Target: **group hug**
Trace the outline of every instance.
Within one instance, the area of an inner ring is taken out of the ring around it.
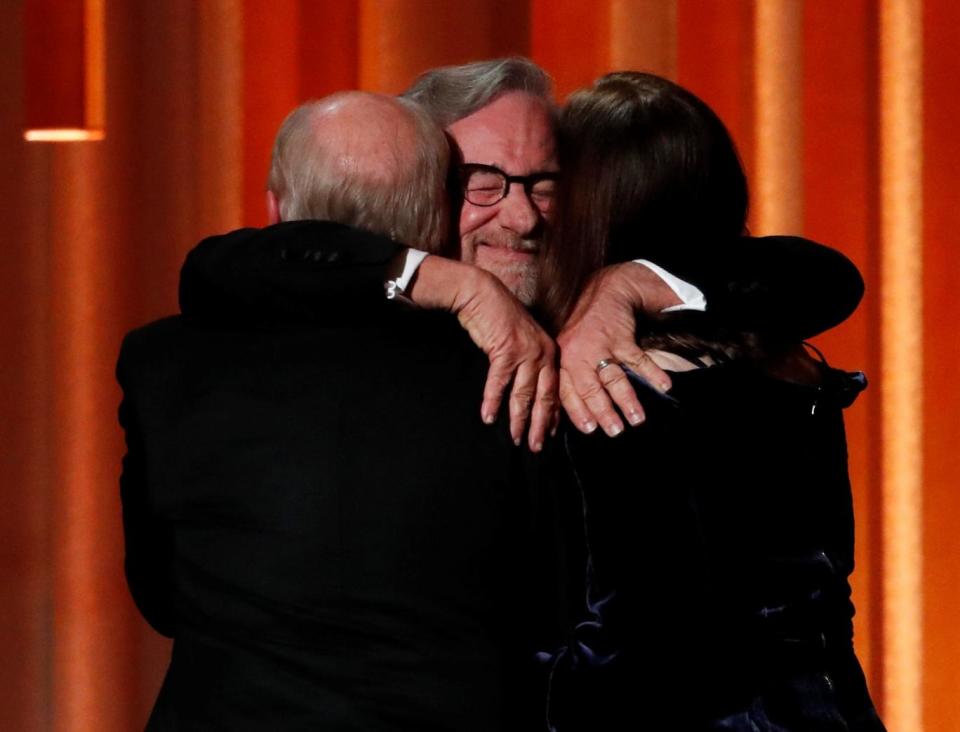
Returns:
[[[651,730],[657,732],[883,732],[853,646],[854,519],[842,413],[867,385],[862,373],[835,369],[807,340],[848,319],[863,297],[863,281],[855,266],[835,249],[794,236],[750,237],[748,182],[731,134],[706,102],[673,81],[637,70],[608,73],[558,105],[546,72],[526,58],[510,57],[428,70],[398,97],[347,90],[292,110],[277,133],[264,197],[270,224],[207,238],[189,252],[180,275],[180,314],[141,327],[125,337],[117,368],[127,449],[121,478],[126,574],[131,594],[151,627],[173,640],[171,661],[146,729],[471,732]]]

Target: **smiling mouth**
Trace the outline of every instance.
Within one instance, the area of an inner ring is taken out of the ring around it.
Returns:
[[[491,253],[495,253],[496,256],[507,259],[528,260],[534,258],[538,252],[534,249],[518,249],[503,245],[491,244],[483,242],[478,245],[478,251],[485,250]]]

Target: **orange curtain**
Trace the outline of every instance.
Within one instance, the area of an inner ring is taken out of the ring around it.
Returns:
[[[873,387],[847,414],[857,517],[856,643],[875,697],[887,713],[892,732],[960,730],[960,632],[953,609],[960,605],[960,450],[960,393],[950,373],[960,359],[954,324],[960,320],[956,193],[960,180],[958,7],[948,0],[852,0],[840,4],[791,0],[478,0],[463,4],[437,0],[106,0],[106,139],[64,144],[25,142],[23,9],[28,0],[6,3],[0,30],[0,215],[6,235],[0,278],[0,484],[6,509],[0,515],[0,649],[0,730],[119,730],[142,728],[164,670],[169,647],[141,621],[124,588],[117,483],[123,441],[114,416],[119,397],[112,371],[122,334],[141,323],[176,311],[177,272],[186,250],[206,234],[264,222],[263,189],[273,134],[285,114],[301,100],[352,86],[395,93],[426,67],[512,53],[528,54],[554,74],[560,97],[613,68],[643,68],[674,77],[710,102],[733,131],[753,183],[751,226],[756,233],[801,233],[844,250],[866,275],[869,293],[856,316],[818,341],[835,364],[868,371]]]

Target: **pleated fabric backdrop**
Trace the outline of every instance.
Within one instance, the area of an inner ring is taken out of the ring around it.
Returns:
[[[869,283],[866,300],[852,320],[817,341],[836,365],[867,370],[873,387],[847,414],[859,534],[855,580],[857,648],[892,732],[960,730],[960,561],[960,391],[952,379],[960,359],[960,268],[956,192],[960,186],[959,5],[948,0],[595,0],[470,0],[106,0],[106,140],[59,144],[23,141],[23,2],[4,0],[0,37],[0,223],[5,244],[0,272],[0,447],[0,729],[110,732],[142,728],[164,669],[169,647],[139,619],[123,583],[117,479],[122,448],[113,365],[124,331],[176,310],[177,271],[186,251],[203,236],[243,225],[263,225],[263,188],[273,134],[286,112],[301,100],[349,87],[397,93],[425,67],[513,53],[528,54],[554,74],[560,98],[607,70],[638,67],[671,76],[703,96],[724,118],[737,140],[753,183],[751,226],[755,233],[800,233],[843,249],[859,266]]]

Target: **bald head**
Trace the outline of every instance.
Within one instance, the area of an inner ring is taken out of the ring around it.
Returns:
[[[360,92],[344,92],[299,106],[286,118],[275,140],[268,190],[275,199],[279,220],[318,219],[335,221],[383,235],[437,252],[447,240],[445,187],[449,157],[448,145],[441,129],[414,103],[382,95]]]

